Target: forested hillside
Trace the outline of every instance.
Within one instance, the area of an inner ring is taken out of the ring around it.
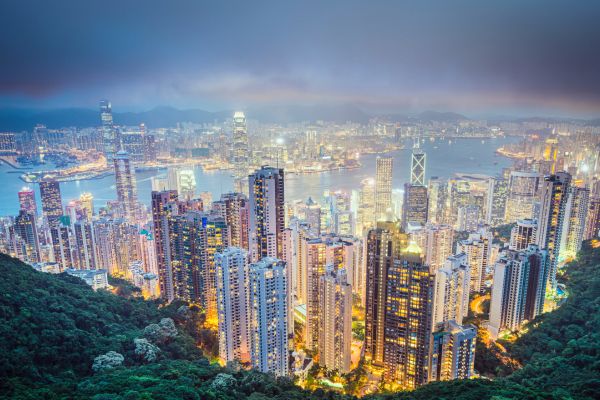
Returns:
[[[94,292],[85,283],[72,276],[43,274],[12,258],[0,254],[0,396],[4,398],[27,399],[223,399],[338,399],[351,398],[334,392],[305,392],[287,379],[275,379],[261,373],[226,369],[209,363],[196,344],[210,339],[199,334],[203,316],[198,311],[181,304],[165,306],[135,298],[123,298],[108,292]],[[447,382],[428,385],[414,392],[372,395],[372,399],[594,399],[600,392],[600,251],[586,242],[578,261],[570,265],[565,276],[570,296],[560,308],[533,321],[528,332],[511,345],[510,352],[524,364],[524,368],[505,378]]]

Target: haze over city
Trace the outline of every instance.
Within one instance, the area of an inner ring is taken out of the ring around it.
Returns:
[[[178,400],[183,399],[475,400],[590,400],[598,398],[600,304],[600,6],[593,2],[357,1],[85,1],[4,1],[0,12],[0,399]]]
[[[94,108],[98,98],[110,98],[125,111],[146,110],[160,105],[216,111],[268,105],[354,104],[372,112],[414,113],[427,110],[452,111],[472,116],[508,115],[597,117],[600,104],[600,56],[597,51],[600,46],[600,6],[593,2],[546,1],[478,3],[468,1],[438,2],[335,1],[331,2],[208,2],[182,1],[177,3],[109,0],[104,2],[48,1],[3,2],[0,15],[0,44],[5,55],[0,70],[0,104],[5,107],[47,108],[66,107]]]

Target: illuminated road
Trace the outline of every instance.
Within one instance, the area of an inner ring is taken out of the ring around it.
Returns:
[[[471,311],[476,315],[480,315],[484,313],[483,306],[483,302],[491,299],[491,295],[490,294],[486,294],[486,295],[476,297],[471,301],[470,306]]]

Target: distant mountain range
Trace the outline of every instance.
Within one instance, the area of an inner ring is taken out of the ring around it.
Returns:
[[[381,114],[369,113],[354,105],[322,105],[318,106],[278,106],[249,108],[245,110],[248,118],[258,120],[262,122],[282,123],[326,121],[342,123],[347,122],[366,123],[372,118],[377,116],[386,117],[394,120],[415,122],[420,121],[455,122],[470,119],[462,114],[450,112],[426,111],[416,115],[396,114]],[[17,131],[30,130],[37,124],[43,124],[50,128],[56,128],[72,126],[77,127],[91,127],[100,125],[100,118],[98,110],[82,108],[67,108],[47,110],[10,108],[0,108],[0,131]],[[116,124],[121,125],[136,125],[143,123],[152,128],[161,127],[173,127],[180,122],[203,123],[219,122],[233,115],[233,110],[227,110],[212,112],[200,109],[187,109],[183,110],[164,106],[141,112],[118,112],[113,110],[113,117]],[[593,125],[600,125],[600,120],[587,121]]]

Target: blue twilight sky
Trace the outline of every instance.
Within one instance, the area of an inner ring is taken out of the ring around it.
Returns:
[[[3,0],[0,5],[0,107],[97,107],[99,98],[110,98],[118,109],[140,110],[160,105],[213,110],[271,104],[355,104],[372,111],[407,112],[432,109],[470,114],[522,114],[600,116],[600,2],[591,0],[565,1],[376,1],[247,1],[57,0],[51,1]]]

